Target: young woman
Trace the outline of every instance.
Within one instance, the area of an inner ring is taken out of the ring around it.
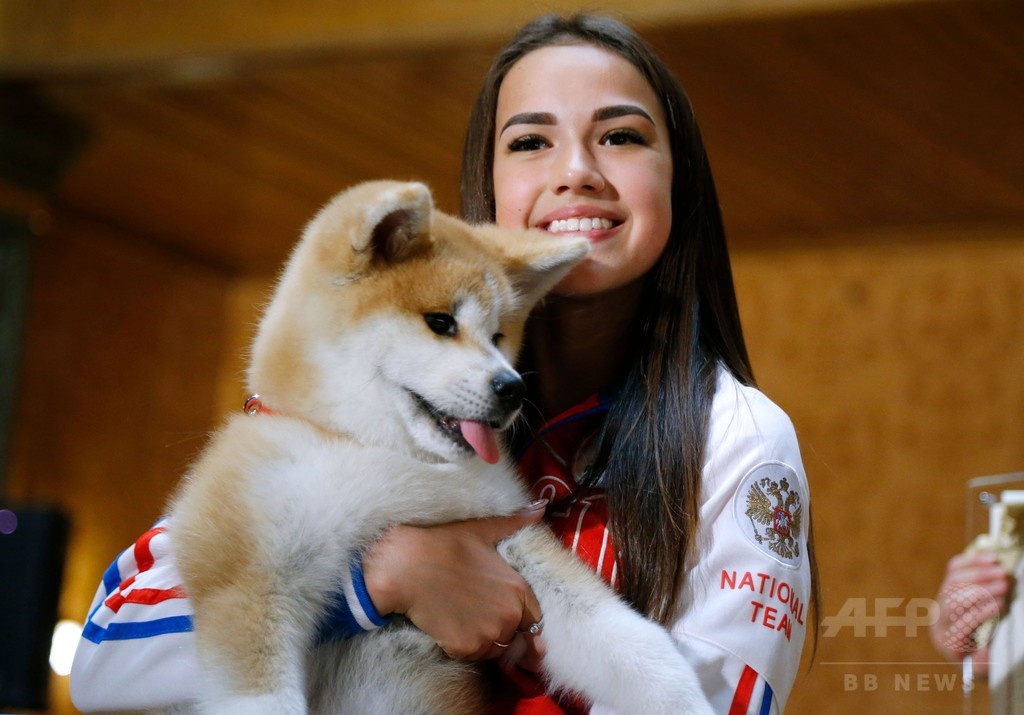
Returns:
[[[673,76],[634,32],[614,20],[583,16],[542,18],[524,27],[494,62],[473,110],[465,146],[462,189],[465,218],[552,232],[579,232],[591,239],[592,252],[531,318],[521,367],[530,380],[530,407],[523,426],[510,438],[521,472],[538,497],[550,500],[545,519],[571,549],[615,586],[633,606],[668,627],[699,673],[708,698],[722,712],[782,713],[792,685],[817,596],[808,489],[793,428],[786,415],[755,388],[740,325],[722,223],[708,161],[689,102]],[[534,649],[521,667],[505,674],[495,712],[550,713],[587,711],[580,703],[546,697],[530,672],[543,655],[543,640],[518,633],[541,615],[526,584],[494,551],[495,542],[543,514],[535,509],[513,517],[424,528],[398,527],[385,534],[353,570],[328,631],[341,638],[380,625],[390,613],[404,613],[454,658],[495,658],[513,638],[524,637]],[[84,711],[164,706],[188,699],[196,681],[188,605],[166,556],[166,536],[158,529],[119,557],[101,584],[73,672],[72,693]]]

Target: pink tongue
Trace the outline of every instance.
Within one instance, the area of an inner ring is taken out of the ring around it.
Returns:
[[[490,464],[498,463],[499,457],[498,448],[493,429],[486,423],[464,420],[460,420],[459,423],[463,437],[480,457]]]

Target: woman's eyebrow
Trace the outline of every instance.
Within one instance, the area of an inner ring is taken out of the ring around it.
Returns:
[[[499,134],[504,132],[510,126],[517,124],[555,125],[557,122],[554,114],[543,112],[524,112],[512,116],[503,126]]]
[[[603,107],[594,111],[592,118],[595,122],[631,115],[641,116],[654,125],[654,120],[647,111],[636,105],[622,104]],[[499,133],[503,133],[508,127],[518,124],[553,125],[557,124],[557,120],[554,114],[546,112],[522,112],[514,115],[507,120]]]
[[[630,115],[636,115],[644,118],[653,124],[655,123],[650,114],[640,107],[635,105],[624,104],[598,108],[593,114],[592,118],[594,122]]]

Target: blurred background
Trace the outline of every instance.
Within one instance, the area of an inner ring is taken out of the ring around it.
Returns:
[[[159,517],[167,495],[211,428],[243,402],[242,357],[272,279],[305,222],[332,194],[355,182],[374,178],[425,179],[443,210],[457,211],[458,167],[469,107],[492,54],[522,22],[542,12],[579,8],[608,11],[630,22],[660,51],[691,95],[708,146],[732,249],[742,315],[760,386],[793,417],[811,484],[826,617],[837,617],[819,638],[816,663],[801,670],[789,713],[962,712],[959,668],[939,662],[910,600],[934,598],[948,558],[966,544],[967,479],[1024,470],[1024,4],[1017,0],[606,0],[599,3],[411,0],[281,1],[0,0],[0,516],[43,514],[35,550],[44,572],[30,578],[46,639],[57,619],[81,624],[104,568]],[[66,677],[48,671],[40,712],[71,714]],[[0,517],[0,543],[12,548],[14,534]],[[974,696],[974,712],[987,712],[983,686]],[[30,558],[19,544],[14,563]]]

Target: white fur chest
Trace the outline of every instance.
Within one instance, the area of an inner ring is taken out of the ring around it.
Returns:
[[[392,524],[431,524],[510,513],[527,504],[526,488],[504,460],[492,466],[474,457],[455,463],[431,463],[418,460],[398,451],[362,445],[340,436],[330,436],[301,421],[276,416],[238,417],[228,429],[245,432],[244,442],[258,441],[262,446],[246,459],[244,496],[254,513],[276,528],[317,528],[337,534],[356,530],[365,538]]]

